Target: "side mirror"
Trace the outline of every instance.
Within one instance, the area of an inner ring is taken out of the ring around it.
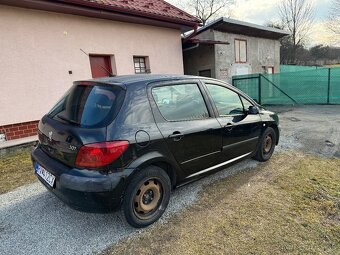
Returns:
[[[259,114],[259,113],[258,109],[254,106],[250,106],[248,110],[248,114],[254,115]]]

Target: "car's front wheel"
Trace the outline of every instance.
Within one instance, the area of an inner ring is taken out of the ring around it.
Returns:
[[[169,202],[171,187],[171,182],[169,177],[164,170],[156,166],[149,166],[134,176],[127,188],[123,201],[122,209],[126,219],[129,224],[134,227],[139,228],[145,227],[157,221],[163,214]]]
[[[262,162],[266,161],[270,159],[274,151],[276,143],[277,140],[275,131],[273,128],[269,127],[264,131],[264,132],[261,137],[258,146],[257,151],[254,157],[254,159],[255,159]]]

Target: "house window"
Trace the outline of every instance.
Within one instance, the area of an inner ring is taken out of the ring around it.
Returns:
[[[149,58],[147,57],[135,56],[133,57],[135,73],[137,74],[144,73],[150,73]]]
[[[265,74],[274,74],[274,67],[270,66],[262,66],[263,72]]]
[[[247,61],[247,41],[245,40],[235,39],[235,59],[236,63],[246,63]]]
[[[267,67],[267,73],[270,74],[274,74],[274,67],[269,67],[271,66]]]

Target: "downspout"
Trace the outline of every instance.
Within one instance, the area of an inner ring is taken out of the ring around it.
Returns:
[[[198,24],[196,24],[194,28],[194,30],[189,36],[184,38],[182,43],[184,46],[184,42],[185,43],[192,38],[197,35],[198,28]],[[194,49],[198,47],[199,47],[199,43],[198,43],[193,46],[186,49],[183,49],[183,52],[186,51]]]
[[[196,24],[194,28],[194,30],[189,36],[184,38],[183,40],[183,44],[184,43],[192,38],[197,35],[198,28],[198,24]]]

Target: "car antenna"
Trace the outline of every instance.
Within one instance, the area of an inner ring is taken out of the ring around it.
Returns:
[[[111,77],[117,76],[115,75],[108,70],[106,68],[99,64],[96,64],[109,74],[110,78]],[[90,55],[84,51],[84,50],[80,48],[80,52],[81,51],[86,55],[89,57],[90,57]]]

